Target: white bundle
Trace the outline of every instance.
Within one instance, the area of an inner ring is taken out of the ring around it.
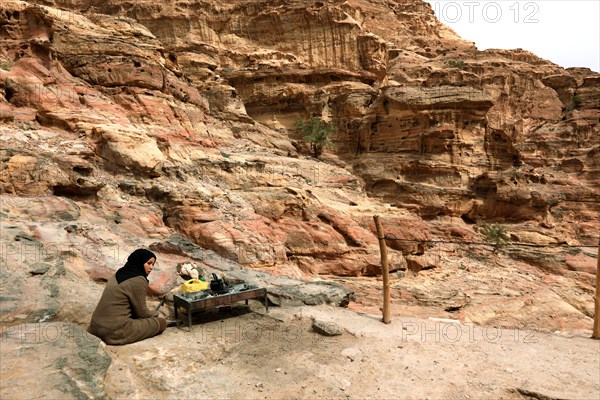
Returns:
[[[193,279],[198,279],[199,277],[199,273],[197,269],[197,265],[195,264],[190,263],[186,263],[181,265],[180,272],[181,275],[187,275],[191,277]]]

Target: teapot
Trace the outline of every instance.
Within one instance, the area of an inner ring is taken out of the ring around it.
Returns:
[[[214,273],[212,273],[212,279],[210,283],[210,290],[215,293],[219,293],[225,291],[227,286],[225,282],[222,278],[218,278],[218,276]]]

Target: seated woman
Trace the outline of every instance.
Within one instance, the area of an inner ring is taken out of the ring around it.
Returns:
[[[146,306],[146,296],[148,289],[148,275],[151,271],[157,258],[151,251],[144,249],[137,249],[129,256],[125,265],[117,271],[115,275],[109,279],[98,304],[92,316],[88,332],[98,337],[108,344],[118,345],[131,343],[160,334],[165,330],[167,323],[166,318],[156,317]]]

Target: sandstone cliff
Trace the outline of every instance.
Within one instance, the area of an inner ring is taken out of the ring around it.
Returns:
[[[175,233],[246,267],[307,281],[325,278],[340,281],[358,293],[351,307],[376,310],[380,295],[377,281],[379,253],[371,215],[381,214],[388,235],[392,270],[404,276],[393,281],[395,313],[452,317],[483,324],[588,332],[591,328],[593,281],[600,220],[600,75],[586,69],[564,69],[523,50],[478,50],[435,19],[431,6],[419,0],[279,1],[275,0],[219,1],[3,1],[0,8],[0,102],[3,280],[2,295],[10,304],[0,317],[4,324],[59,319],[85,324],[87,316],[69,305],[69,292],[101,289],[91,281],[109,277],[134,247],[154,243],[165,263],[153,286],[160,294],[175,284],[168,264],[188,255],[165,245]],[[312,114],[335,123],[334,147],[319,160],[308,157],[293,121]],[[483,242],[481,223],[505,225],[512,242],[544,247],[510,246],[498,252],[487,246],[460,244]]]

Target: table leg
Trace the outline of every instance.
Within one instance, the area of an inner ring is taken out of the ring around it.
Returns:
[[[192,327],[192,318],[191,307],[188,307],[187,311],[188,315],[188,326],[191,333]]]
[[[268,303],[267,292],[265,289],[264,299],[266,311],[267,314],[269,312],[268,307]]]

